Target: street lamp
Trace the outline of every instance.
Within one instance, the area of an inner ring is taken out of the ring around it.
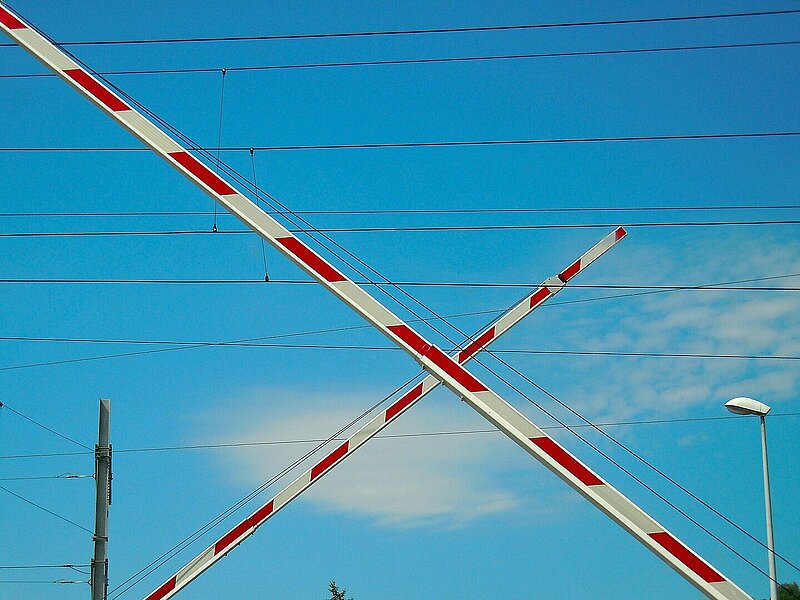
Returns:
[[[770,591],[770,600],[778,600],[778,588],[776,570],[773,533],[771,501],[767,453],[765,417],[772,408],[767,405],[747,397],[738,397],[727,402],[725,406],[730,412],[740,415],[754,415],[759,416],[761,425],[762,460],[763,466],[764,490],[766,514],[767,542],[769,561]]]

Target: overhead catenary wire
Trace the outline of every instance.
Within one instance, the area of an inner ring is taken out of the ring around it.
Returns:
[[[267,265],[266,244],[265,239],[260,238],[261,251],[263,264],[264,276],[264,281],[269,281],[269,277]],[[254,186],[258,191],[257,177],[255,161],[255,152],[253,148],[251,148],[250,153],[253,181]],[[255,195],[257,204],[261,205],[261,200],[257,191]]]
[[[0,367],[2,371],[62,365],[93,361],[149,355],[207,347],[206,343],[188,346],[176,346],[136,351],[48,361],[43,361],[18,365]],[[653,290],[632,292],[572,300],[552,302],[543,307],[550,308],[569,305],[573,304],[639,297],[657,294],[672,293],[679,290]],[[331,328],[306,332],[297,332],[272,336],[252,337],[229,341],[229,343],[242,343],[323,333],[350,331],[362,329],[369,329],[371,325],[354,325],[345,327]],[[473,316],[498,314],[503,313],[502,309],[475,311],[447,315],[449,319]],[[747,283],[762,280],[762,278],[735,280],[718,283],[714,285],[731,285],[741,283]],[[424,319],[418,320],[412,319],[408,322],[428,322]],[[773,276],[768,278],[785,276]]]
[[[1,490],[32,506],[65,522],[90,534],[93,534],[93,531],[68,518],[33,501],[1,485],[0,486],[0,490]]]
[[[0,278],[0,284],[55,284],[72,285],[76,284],[97,285],[113,284],[130,285],[232,285],[264,284],[266,280],[258,279],[105,279],[85,278],[81,279],[59,278]],[[798,292],[800,288],[791,286],[721,286],[684,284],[664,285],[632,284],[585,284],[569,286],[579,289],[634,290],[679,291]],[[475,282],[395,281],[396,285],[406,287],[488,288],[528,288],[531,284],[522,282]],[[315,285],[314,281],[304,280],[270,279],[267,283],[278,285]],[[362,286],[377,286],[381,284],[371,281],[355,281]]]
[[[222,450],[236,448],[288,445],[299,445],[324,442],[328,438],[301,438],[299,439],[285,439],[175,445],[125,448],[114,449],[115,454],[141,454],[177,451],[210,450]],[[623,427],[723,421],[736,420],[737,416],[723,415],[722,416],[671,418],[598,422],[591,425],[584,423],[573,423],[565,426],[557,425],[541,426],[542,430],[564,430],[568,428]],[[487,429],[424,431],[395,434],[377,434],[373,439],[393,439],[487,435],[502,434],[498,428]],[[0,455],[0,460],[14,460],[87,456],[94,453],[85,452],[65,452]],[[784,412],[782,413],[770,413],[769,419],[800,416],[800,412]],[[337,437],[330,441],[344,441],[345,438]]]
[[[64,479],[73,479],[92,478],[94,475],[82,474],[63,474],[59,475],[33,476],[7,477],[0,478],[0,481],[26,481],[41,480]]]
[[[396,346],[383,346],[360,344],[339,344],[268,342],[191,341],[187,340],[80,338],[18,336],[0,336],[0,342],[27,342],[132,345],[185,346],[216,348],[258,348],[316,350],[352,350],[401,352]],[[719,353],[663,352],[594,350],[548,350],[524,348],[508,348],[493,351],[498,354],[516,354],[568,356],[635,357],[658,358],[723,359],[748,360],[768,360],[791,361],[800,360],[800,355],[784,355]]]
[[[398,226],[342,227],[320,227],[315,230],[322,233],[344,233],[348,234],[361,233],[396,233],[403,232],[430,233],[453,232],[501,232],[558,229],[607,229],[613,226],[607,223],[551,223],[547,224],[518,224],[512,225],[502,224],[476,225]],[[244,235],[257,235],[253,232],[245,229],[215,230],[198,229],[186,229],[182,230],[123,230],[101,231],[34,231],[0,232],[0,238],[85,237],[116,237],[203,236],[211,234]],[[626,228],[646,228],[755,226],[800,225],[800,219],[771,219],[769,220],[739,220],[634,222],[621,224]],[[294,233],[308,233],[303,229],[289,229]]]
[[[334,150],[393,149],[473,147],[486,146],[517,146],[547,144],[582,144],[591,143],[690,141],[744,139],[792,138],[800,136],[800,131],[782,131],[743,132],[617,136],[568,137],[466,140],[393,142],[315,144],[256,146],[229,146],[220,148],[221,152],[249,152],[250,148],[260,151],[303,151]],[[150,148],[138,147],[78,146],[5,146],[0,148],[0,152],[149,152]],[[191,150],[201,152],[217,149],[189,143]],[[105,84],[114,87],[109,81],[104,79]],[[125,95],[126,99],[134,103],[130,97]]]
[[[90,566],[90,564],[85,564],[69,563],[67,564],[47,564],[25,565],[0,565],[0,570],[42,569],[47,569],[64,568],[73,569],[86,568]]]
[[[302,215],[363,216],[401,215],[448,215],[519,214],[608,212],[664,212],[727,211],[792,210],[800,209],[800,204],[769,204],[765,205],[751,204],[717,204],[713,205],[693,205],[601,206],[520,208],[410,208],[306,210],[294,211]],[[0,218],[133,218],[144,217],[207,216],[212,215],[214,211],[179,211],[124,211],[80,212],[0,212]],[[283,213],[266,208],[265,213],[272,215],[279,215]],[[219,217],[234,218],[230,213],[224,212]]]
[[[0,401],[0,407],[4,408],[25,420],[40,428],[41,428],[58,437],[81,447],[87,450],[92,450],[90,447],[37,421],[13,408],[5,402]]]
[[[85,584],[89,583],[88,581],[74,580],[0,580],[0,584],[24,584],[28,585],[39,584]]]
[[[800,40],[785,40],[783,41],[732,43],[659,47],[616,49],[506,54],[395,59],[377,60],[360,60],[329,62],[314,62],[283,64],[228,66],[225,71],[244,73],[295,70],[425,65],[481,62],[512,61],[541,59],[614,56],[717,50],[788,47],[800,44]],[[206,67],[110,70],[98,71],[102,76],[133,76],[204,74],[219,72],[221,67]],[[0,73],[0,79],[42,79],[57,77],[51,73]]]
[[[514,31],[567,28],[593,27],[717,20],[790,15],[800,13],[798,9],[773,10],[727,13],[684,15],[657,17],[543,23],[441,28],[427,28],[411,29],[281,34],[241,36],[194,37],[115,40],[84,40],[57,42],[50,40],[59,46],[95,46],[160,44],[261,41],[344,38],[361,37],[406,36]],[[0,47],[16,47],[13,43],[1,43]]]

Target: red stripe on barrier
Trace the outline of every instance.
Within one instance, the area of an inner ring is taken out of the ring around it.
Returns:
[[[64,73],[108,108],[115,112],[132,110],[129,106],[104,87],[90,75],[81,69],[64,70]]]
[[[323,473],[347,453],[349,446],[349,442],[344,442],[344,443],[313,467],[311,471],[311,480],[313,481],[317,477]]]
[[[433,347],[427,352],[426,356],[433,362],[470,392],[479,392],[488,390],[485,386],[469,372],[437,348]]]
[[[298,239],[294,237],[277,238],[277,241],[291,252],[320,276],[320,277],[329,282],[338,282],[346,280],[345,276]]]
[[[252,515],[240,523],[219,540],[214,547],[214,556],[228,549],[229,546],[249,529],[259,525],[273,512],[274,500],[272,500],[260,508]]]
[[[530,438],[532,442],[540,448],[554,460],[586,486],[602,485],[603,482],[563,448],[552,439],[548,437],[540,437],[538,438]]]
[[[236,526],[215,543],[214,550],[214,555],[216,555],[227,549],[231,544],[251,527],[250,517],[247,518]]]
[[[440,350],[430,345],[420,336],[406,325],[402,324],[386,327],[393,333],[420,355],[425,356],[469,391],[474,392],[486,391],[486,387],[478,380],[452,359]]]
[[[724,577],[707,564],[698,556],[667,532],[649,533],[650,537],[663,547],[707,583],[713,583],[725,581]]]
[[[580,265],[581,261],[579,259],[569,267],[560,274],[559,273],[559,277],[562,281],[566,282],[577,274],[580,270]]]
[[[390,331],[408,345],[416,352],[424,356],[431,346],[422,338],[407,326],[402,324],[400,325],[393,325],[387,327]]]
[[[385,415],[385,422],[389,421],[422,395],[423,386],[420,382],[420,384],[401,397],[401,398],[386,410]]]
[[[251,525],[255,527],[259,525],[273,512],[274,506],[274,500],[271,501],[257,510],[250,518]]]
[[[627,235],[627,231],[622,227],[618,227],[615,231],[615,241],[618,241]]]
[[[464,362],[482,348],[494,338],[495,334],[495,329],[493,326],[468,345],[465,349],[460,352],[458,356],[458,362],[463,364]]]
[[[9,29],[14,30],[28,28],[23,23],[7,10],[0,6],[0,22]]]
[[[215,192],[220,195],[229,195],[237,192],[233,188],[192,155],[185,151],[169,153],[169,155],[177,162]]]
[[[172,577],[172,578],[163,584],[156,590],[147,596],[145,600],[160,600],[170,592],[173,591],[176,586],[176,577]]]
[[[543,287],[535,292],[531,297],[529,307],[532,308],[536,306],[547,298],[551,295],[550,289]]]

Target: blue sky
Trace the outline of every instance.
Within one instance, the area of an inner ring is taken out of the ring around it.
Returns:
[[[499,433],[374,440],[179,595],[183,598],[323,598],[329,579],[338,580],[356,598],[563,597],[565,588],[597,597],[697,598],[693,588]],[[798,131],[798,46],[420,65],[227,73],[222,145],[260,146]],[[295,210],[795,206],[800,174],[797,137],[366,150],[257,151],[257,183]],[[401,352],[217,347],[33,367],[28,365],[163,347],[156,345],[0,341],[0,401],[88,446],[94,445],[98,397],[112,398],[112,438],[115,450],[250,441],[296,440],[328,436],[418,371]],[[510,354],[503,358],[594,423],[665,420],[670,423],[609,426],[607,432],[753,535],[765,538],[757,420],[725,418],[723,403],[734,395],[753,395],[783,414],[798,412],[798,361]],[[792,2],[657,2],[439,3],[170,3],[61,3],[56,7],[20,0],[12,6],[55,40],[139,39],[407,29],[602,20],[795,8]],[[315,285],[2,284],[0,336],[142,340],[221,341],[361,325],[357,316]],[[794,291],[684,291],[575,303],[621,291],[585,288],[566,290],[500,341],[498,349],[799,356],[800,301]],[[468,34],[209,44],[71,47],[73,52],[95,70],[190,68],[596,50],[796,40],[800,15],[710,21]],[[314,446],[289,444],[242,448],[116,453],[110,549],[111,589]],[[0,279],[260,279],[263,275],[261,243],[252,235],[210,235],[1,238]],[[338,233],[335,240],[394,281],[536,283],[559,271],[606,233],[611,227],[494,231]],[[1,152],[2,213],[213,211],[213,202],[147,152],[5,152]],[[629,236],[576,280],[577,285],[698,285],[800,273],[800,237],[794,224],[748,226],[629,227]],[[59,79],[0,79],[0,147],[133,147],[137,143]],[[312,216],[316,227],[797,220],[798,210],[741,210],[544,213],[505,215]],[[207,146],[217,145],[220,73],[111,77],[112,81],[190,137]],[[556,438],[757,599],[768,596],[767,578],[568,432],[555,432]],[[2,505],[0,565],[86,563],[92,536],[1,491]],[[777,549],[797,565],[800,560],[797,415],[768,418]],[[122,217],[0,217],[1,232],[211,230],[213,215]],[[582,429],[581,434],[761,569],[767,552],[607,440]],[[4,487],[91,529],[93,516],[92,479],[1,481]],[[483,430],[489,425],[445,390],[432,394],[386,433]],[[410,287],[408,291],[442,315],[504,309],[526,292],[508,287]],[[0,456],[82,451],[4,409],[0,413]],[[91,455],[0,459],[0,479],[93,472]],[[253,502],[120,597],[142,597],[256,506]],[[85,598],[85,585],[2,584],[0,598]],[[537,424],[554,423],[501,379],[473,364],[473,369]],[[359,330],[298,338],[309,343],[387,346],[378,332]],[[486,364],[540,405],[571,424],[574,417],[489,357]],[[18,48],[0,47],[0,73],[43,73],[38,63]],[[77,573],[1,571],[0,580],[82,579]],[[305,278],[276,253],[266,250],[271,279]],[[248,177],[252,165],[246,152],[223,152],[223,159]],[[454,318],[459,329],[473,332],[490,319],[487,315]],[[311,464],[307,462],[271,487],[262,501]],[[799,579],[792,567],[778,563],[779,580]],[[220,230],[242,229],[230,216],[218,215]],[[797,277],[763,282],[764,286],[797,287]],[[424,326],[423,332],[446,347],[446,338]],[[403,317],[410,313],[381,295]]]

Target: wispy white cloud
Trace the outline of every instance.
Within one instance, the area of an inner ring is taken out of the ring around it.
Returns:
[[[530,502],[502,485],[501,475],[526,459],[519,449],[502,436],[495,434],[476,434],[460,436],[439,436],[372,440],[303,495],[301,499],[319,509],[365,517],[376,525],[395,527],[458,527],[474,520],[514,509],[531,508]],[[206,414],[198,428],[201,437],[214,436],[218,441],[325,439],[375,399],[376,395],[332,396],[267,389],[249,392],[246,398],[235,398],[237,406],[244,407],[232,415],[229,411]],[[217,466],[230,477],[230,482],[254,487],[316,446],[311,443],[306,445],[276,445],[230,449],[218,458]],[[382,433],[425,432],[490,427],[465,405],[449,397],[427,398]],[[316,462],[336,446],[332,443],[282,481],[275,491]]]
[[[749,355],[797,355],[800,351],[800,295],[792,292],[764,292],[683,291],[655,294],[609,303],[608,307],[586,304],[563,311],[563,318],[571,311],[573,326],[563,328],[557,346],[582,349],[666,353],[703,353]],[[628,358],[581,358],[568,366],[572,374],[561,389],[575,406],[595,420],[625,419],[649,413],[676,414],[704,405],[716,406],[733,395],[749,394],[777,404],[793,399],[800,390],[800,373],[795,362],[727,360]],[[696,285],[800,272],[800,245],[787,244],[785,239],[697,239],[690,250],[670,251],[668,246],[650,247],[640,244],[627,267],[638,274],[636,280],[656,284],[687,283]],[[800,278],[770,280],[762,285],[791,287],[797,285]]]

